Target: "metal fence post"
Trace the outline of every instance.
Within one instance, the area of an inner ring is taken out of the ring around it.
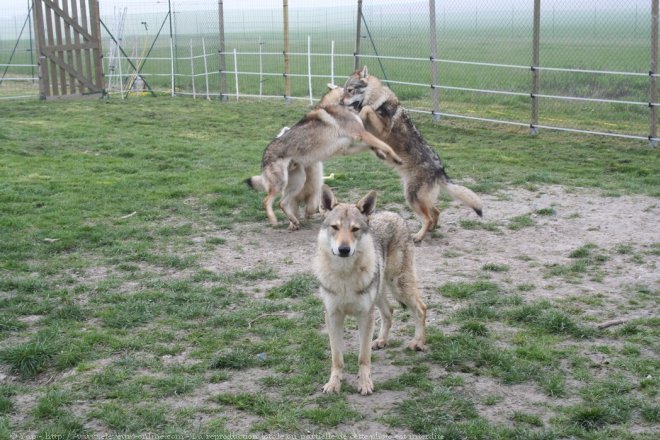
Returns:
[[[440,119],[438,98],[439,92],[438,88],[436,88],[437,82],[437,45],[436,22],[436,17],[435,0],[429,0],[430,33],[431,53],[431,66],[432,82],[431,86],[432,90],[433,103],[432,120],[437,123]]]
[[[354,57],[354,70],[358,70],[360,67],[360,63],[359,56],[360,52],[361,32],[362,8],[362,0],[358,0],[357,13],[356,36],[355,50]]]
[[[171,0],[168,0],[168,8],[169,24],[169,28],[170,50],[171,88],[171,96],[175,96],[176,92],[175,73],[175,61],[174,40],[172,20],[172,11]]]
[[[532,74],[531,110],[530,134],[535,135],[538,133],[538,95],[540,83],[539,72],[538,68],[540,61],[540,0],[534,0],[533,25],[533,43],[532,64],[531,68]]]
[[[285,103],[288,104],[291,98],[291,88],[289,72],[289,25],[288,4],[288,0],[283,0],[283,35],[284,53],[283,51],[284,59],[284,95]]]
[[[226,67],[225,41],[224,22],[224,17],[223,0],[218,1],[219,28],[220,46],[219,50],[220,60],[220,100],[227,100]]]
[[[650,81],[649,90],[649,141],[654,148],[659,143],[656,139],[658,135],[657,132],[657,109],[656,104],[658,100],[657,80],[655,75],[658,71],[658,47],[659,5],[659,0],[652,0],[651,29],[651,58],[649,76]]]

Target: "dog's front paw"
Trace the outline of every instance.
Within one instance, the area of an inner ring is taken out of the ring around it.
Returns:
[[[382,338],[377,338],[379,339],[375,339],[372,343],[372,349],[374,350],[378,350],[383,348],[387,345],[387,341],[386,340]]]
[[[370,105],[365,105],[360,109],[359,116],[364,122],[368,118],[368,114],[371,113],[375,113],[373,107]]]
[[[423,341],[417,339],[413,339],[408,345],[408,348],[414,351],[426,351],[426,347]]]
[[[392,153],[391,156],[391,161],[397,165],[401,165],[403,164],[403,160],[395,153]]]
[[[373,394],[373,383],[371,379],[369,374],[365,374],[358,377],[358,392],[364,396]]]
[[[339,377],[335,376],[331,376],[329,382],[324,385],[322,389],[322,392],[328,394],[333,393],[337,393],[337,395],[340,391],[341,385],[341,380]]]
[[[296,231],[300,229],[300,225],[299,223],[295,223],[290,221],[288,229],[290,231]]]

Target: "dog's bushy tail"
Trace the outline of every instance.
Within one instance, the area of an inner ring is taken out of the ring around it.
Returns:
[[[463,186],[455,184],[449,180],[445,185],[445,189],[452,198],[461,202],[471,208],[481,217],[483,216],[483,207],[481,199],[471,190]]]
[[[245,184],[249,187],[256,190],[261,191],[267,191],[267,190],[264,184],[263,179],[261,175],[257,175],[255,176],[249,177],[249,178],[245,180]]]

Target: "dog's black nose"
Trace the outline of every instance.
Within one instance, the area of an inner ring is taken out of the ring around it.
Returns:
[[[343,245],[338,248],[339,256],[342,257],[348,257],[350,254],[351,249],[350,246]]]

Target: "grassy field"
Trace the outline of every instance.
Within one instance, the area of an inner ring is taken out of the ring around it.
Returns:
[[[459,272],[446,271],[429,285],[435,320],[429,324],[429,352],[418,355],[404,351],[404,336],[396,335],[392,348],[376,355],[375,372],[389,364],[389,375],[375,378],[376,393],[371,400],[360,400],[350,382],[337,397],[319,393],[330,367],[328,340],[323,333],[323,311],[309,267],[299,267],[284,257],[278,265],[247,250],[275,253],[298,236],[267,226],[260,196],[241,184],[246,177],[258,173],[262,149],[283,126],[295,123],[307,108],[275,102],[208,102],[182,98],[131,98],[127,101],[25,102],[0,103],[0,426],[0,440],[26,435],[42,438],[80,438],[84,435],[242,435],[326,433],[329,437],[350,437],[353,427],[381,429],[392,435],[426,434],[445,439],[653,439],[660,425],[658,349],[660,342],[658,313],[601,331],[595,327],[612,305],[598,291],[568,299],[533,300],[531,293],[541,287],[513,274],[513,261],[533,262],[539,255],[505,256],[479,267],[463,281],[447,281]],[[439,151],[453,179],[465,182],[484,197],[500,198],[517,191],[535,192],[547,185],[592,192],[596,198],[644,197],[652,211],[660,194],[660,157],[644,143],[546,132],[531,138],[524,130],[450,122],[433,124],[427,116],[413,115],[421,131]],[[585,288],[622,269],[606,265],[609,260],[657,274],[660,243],[626,243],[607,250],[586,242],[577,235],[564,263],[540,268],[547,285]],[[340,198],[348,199],[375,187],[380,193],[379,205],[405,209],[398,176],[368,155],[328,160],[325,174],[336,173],[332,184]],[[455,226],[455,234],[485,234],[497,243],[557,214],[549,205],[521,215],[508,214],[503,222],[466,216]],[[632,295],[615,310],[620,316],[636,310],[658,310],[658,282],[631,283],[621,295]],[[524,387],[546,402],[506,409],[507,396]],[[445,261],[456,260],[462,249],[450,246],[438,250]],[[356,354],[347,355],[348,374],[355,374]],[[447,231],[445,225],[426,248],[435,246]],[[377,408],[379,397],[391,399],[392,406]],[[314,224],[299,233],[312,241]],[[487,381],[492,388],[484,393],[475,384]],[[310,240],[297,254],[314,251]],[[486,416],[496,408],[502,420]],[[241,266],[244,253],[252,266]]]

